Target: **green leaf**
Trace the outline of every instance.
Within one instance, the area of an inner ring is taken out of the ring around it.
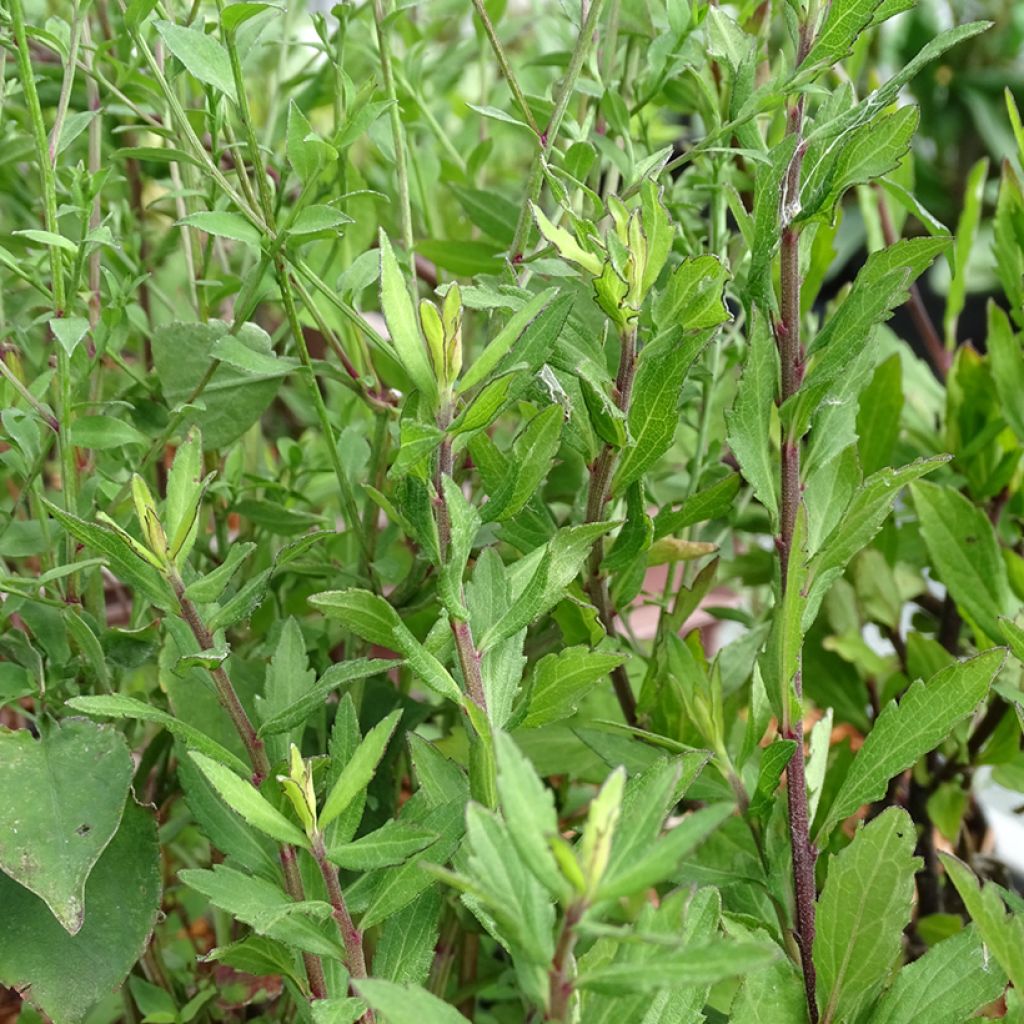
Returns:
[[[51,232],[38,229],[23,229],[12,231],[13,235],[26,238],[41,245],[59,248],[74,255],[78,254],[78,246],[69,239]]]
[[[1017,436],[1019,442],[1024,442],[1024,356],[1020,339],[1014,332],[1008,316],[995,301],[990,300],[988,306],[987,335],[987,348],[992,374],[1002,413]]]
[[[122,694],[101,695],[72,697],[67,702],[68,706],[93,716],[154,722],[160,725],[191,748],[223,764],[235,772],[245,775],[250,769],[241,759],[203,732],[191,725],[150,704]]]
[[[161,894],[160,863],[154,818],[129,801],[115,835],[96,863],[85,888],[86,920],[76,935],[70,936],[34,894],[0,873],[0,900],[5,920],[0,932],[0,982],[18,991],[56,1024],[79,1024],[94,1007],[120,985],[145,949],[159,912]]]
[[[114,417],[102,415],[91,415],[77,418],[72,423],[70,430],[71,443],[78,447],[99,450],[107,450],[123,446],[135,445],[143,447],[149,444],[148,439],[130,423]]]
[[[261,722],[260,735],[277,735],[284,733],[283,739],[268,744],[272,761],[285,759],[290,742],[300,742],[302,729],[292,726],[273,732],[266,728],[268,722],[286,712],[297,702],[308,696],[316,677],[308,665],[305,640],[298,622],[290,616],[284,623],[274,653],[266,670],[263,694],[256,699],[257,714]]]
[[[484,522],[504,521],[518,514],[537,492],[546,476],[559,446],[564,418],[561,405],[552,404],[532,418],[515,439],[511,451],[512,470],[505,478],[502,486],[480,510]]]
[[[401,710],[397,709],[375,725],[365,736],[341,772],[327,796],[318,818],[321,827],[326,826],[347,808],[352,801],[364,790],[371,780],[402,714]]]
[[[190,757],[229,806],[254,827],[282,843],[308,848],[309,842],[305,834],[262,796],[251,783],[241,778],[228,768],[198,752],[192,750]]]
[[[998,888],[993,882],[982,886],[969,868],[951,854],[940,854],[943,865],[956,888],[987,949],[995,958],[1018,991],[1024,990],[1024,918],[1018,913],[1008,912]],[[962,973],[958,967],[957,977]]]
[[[729,278],[729,271],[716,257],[703,255],[686,259],[678,265],[655,300],[653,310],[654,319],[660,333],[668,331],[693,331],[713,328],[729,320],[729,313],[724,301],[724,287]]]
[[[208,234],[241,242],[255,250],[260,248],[261,238],[259,231],[240,215],[226,211],[199,211],[186,216],[179,221],[180,224],[191,226]]]
[[[536,203],[530,202],[533,214],[541,234],[549,243],[553,244],[562,258],[577,265],[582,269],[596,277],[602,274],[604,263],[602,258],[583,248],[570,231],[565,228],[557,226],[548,218]]]
[[[874,538],[889,515],[899,491],[905,486],[938,468],[949,460],[945,455],[920,460],[898,469],[885,468],[868,477],[854,495],[840,521],[811,561],[809,566],[810,580],[805,624],[809,626],[830,586],[841,575],[852,558]]]
[[[993,527],[986,514],[953,488],[922,482],[911,487],[923,537],[934,567],[953,598],[971,622],[989,638],[1000,637],[999,618],[1010,613],[1015,607],[1009,585],[1006,568]]]
[[[355,989],[375,1011],[384,1015],[389,1024],[465,1024],[466,1018],[456,1010],[419,986],[405,985],[378,979],[362,979],[354,982]]]
[[[634,992],[648,992],[655,989],[712,984],[727,978],[743,976],[767,966],[780,957],[778,948],[767,944],[743,943],[721,940],[698,945],[688,945],[685,949],[668,951],[644,963],[641,970],[633,962],[616,962],[587,971],[577,980],[577,987],[585,990],[615,994]]]
[[[502,360],[524,336],[543,311],[550,305],[557,295],[557,289],[549,288],[535,295],[524,305],[518,309],[499,332],[487,345],[462,376],[457,388],[457,393],[461,394],[486,380]]]
[[[630,861],[607,873],[597,891],[596,900],[614,900],[639,894],[671,877],[675,873],[684,857],[706,839],[734,810],[733,803],[722,803],[702,808],[691,813],[648,848],[640,851]]]
[[[996,648],[964,661],[953,664],[935,674],[927,683],[917,681],[906,692],[899,704],[893,701],[884,708],[857,754],[830,808],[816,840],[820,845],[834,827],[864,804],[882,797],[890,779],[913,765],[918,759],[937,747],[957,723],[971,714],[984,698],[1005,657],[1004,649]]]
[[[745,977],[731,1008],[729,1020],[733,1024],[807,1024],[807,1003],[802,979],[798,970],[789,959],[783,959]]]
[[[256,550],[257,545],[252,542],[232,544],[223,562],[205,575],[196,579],[186,586],[185,595],[195,602],[205,604],[217,601],[243,561]]]
[[[770,813],[782,774],[791,759],[796,747],[796,741],[778,738],[762,751],[757,783],[748,808],[749,817],[756,819],[766,819]]]
[[[494,736],[497,765],[497,786],[501,809],[513,843],[525,865],[545,888],[555,896],[563,896],[566,891],[566,884],[550,848],[550,841],[559,834],[557,817],[551,792],[541,782],[532,766],[512,738],[503,732],[496,731]]]
[[[49,321],[49,325],[54,335],[68,355],[72,355],[78,345],[88,332],[90,327],[88,319],[81,317],[55,317]]]
[[[871,1024],[917,1024],[923,1020],[931,1024],[961,1024],[987,1004],[999,998],[1005,986],[1005,977],[991,965],[990,950],[981,941],[974,925],[931,947],[921,958],[902,967],[894,983],[883,996],[872,1013]],[[1018,939],[1018,948],[1024,937],[1023,933]]]
[[[757,498],[769,513],[773,522],[778,519],[777,473],[771,434],[772,411],[777,393],[779,376],[778,352],[765,315],[755,312],[750,334],[748,353],[736,398],[727,419],[727,440],[739,464],[744,477],[750,483]]]
[[[271,736],[288,731],[304,723],[318,709],[324,706],[325,699],[340,686],[386,672],[403,664],[393,659],[354,659],[331,665],[317,683],[307,689],[295,700],[271,714],[269,707],[258,731],[261,736]]]
[[[797,135],[788,133],[771,151],[769,163],[758,165],[755,174],[754,216],[754,239],[751,248],[751,259],[748,271],[748,281],[752,300],[766,318],[776,303],[773,287],[771,271],[773,259],[779,243],[779,221],[781,210],[783,182],[797,145]],[[756,323],[752,335],[756,335]]]
[[[317,594],[309,599],[311,604],[328,616],[337,619],[358,636],[371,642],[402,653],[413,671],[426,685],[437,693],[460,704],[464,701],[461,692],[447,669],[415,637],[386,600],[368,591],[355,589],[344,591],[330,591]]]
[[[437,840],[437,835],[419,826],[406,824],[396,821],[389,821],[384,826],[350,843],[339,844],[328,847],[327,854],[332,863],[345,870],[367,871],[402,863],[411,856],[425,849]]]
[[[674,534],[690,526],[723,517],[732,509],[741,481],[739,473],[732,473],[684,500],[678,509],[663,508],[654,519],[654,538],[658,539],[664,536]]]
[[[85,918],[86,880],[120,825],[133,772],[129,751],[122,737],[112,728],[81,720],[69,720],[61,726],[49,726],[37,741],[28,730],[0,731],[0,792],[5,793],[0,805],[0,869],[44,901],[70,936],[80,932]]]
[[[989,159],[983,156],[972,168],[967,178],[963,206],[958,222],[952,258],[953,274],[946,300],[943,321],[947,345],[955,344],[957,321],[966,303],[968,263],[976,246],[977,235],[981,220],[984,189],[988,177]]]
[[[608,531],[613,524],[609,521],[561,528],[549,543],[539,550],[538,555],[532,562],[524,559],[519,566],[534,565],[533,571],[525,585],[519,590],[511,607],[494,623],[488,628],[478,642],[480,650],[484,651],[528,625],[562,599],[565,588],[577,575],[586,559],[595,540]]]
[[[913,856],[917,836],[912,820],[902,808],[891,807],[858,831],[850,845],[830,861],[827,879],[818,904],[813,952],[818,982],[818,1000],[824,1020],[852,1020],[865,1005],[869,1005],[901,954],[903,929],[910,922],[914,892],[914,873],[921,860]]]
[[[381,230],[379,238],[381,257],[381,304],[396,353],[411,381],[422,394],[432,408],[436,407],[438,399],[437,382],[429,361],[426,346],[419,329],[416,315],[404,276],[401,271],[387,236]]]
[[[303,184],[310,182],[327,162],[337,158],[336,150],[319,137],[313,130],[311,124],[293,100],[289,104],[286,138],[286,152],[289,163]]]
[[[249,925],[257,932],[304,951],[341,960],[344,955],[337,937],[337,929],[333,922],[325,929],[318,922],[330,917],[331,907],[326,902],[315,901],[295,902],[273,883],[263,878],[248,875],[224,864],[218,864],[211,870],[185,869],[177,873],[181,881],[237,920]]]
[[[424,984],[427,980],[434,958],[439,929],[442,901],[437,886],[429,889],[388,919],[382,927],[373,958],[373,973],[377,978],[398,983]]]
[[[184,423],[199,426],[206,449],[223,448],[238,438],[261,416],[279,389],[282,377],[291,372],[292,364],[281,359],[274,374],[255,374],[224,363],[217,366],[201,394],[201,405],[193,405],[186,411]],[[157,326],[152,335],[153,359],[164,397],[172,409],[197,401],[193,397],[214,357],[214,345],[229,332],[228,324],[214,319],[206,323],[174,322]],[[270,336],[256,324],[245,323],[235,335],[237,341],[259,356],[271,356],[273,352]]]
[[[848,55],[853,44],[862,31],[872,23],[882,0],[833,0],[827,10],[827,14],[811,48],[800,67],[807,68],[833,65],[841,61]]]
[[[159,20],[154,23],[157,30],[169,50],[186,68],[198,80],[219,90],[230,97],[234,97],[234,81],[227,51],[217,40],[200,29],[182,26]]]
[[[684,335],[681,341],[675,333],[663,335],[643,348],[638,359],[631,403],[628,415],[628,425],[631,442],[621,454],[612,484],[612,495],[621,494],[629,485],[640,478],[671,446],[679,420],[678,406],[683,385],[690,367],[710,339],[710,333],[705,331]]]
[[[522,724],[522,728],[533,728],[566,718],[573,714],[586,693],[626,660],[626,655],[614,652],[593,651],[581,646],[573,646],[545,656],[536,664],[532,674],[528,709]]]

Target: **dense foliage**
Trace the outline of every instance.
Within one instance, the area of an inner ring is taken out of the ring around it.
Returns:
[[[960,1024],[982,1013],[1024,1023],[1024,897],[990,846],[985,793],[1023,793],[1024,539],[1024,131],[1012,91],[1023,84],[1024,7],[1016,3],[894,0],[522,0],[339,3],[4,0],[0,8],[0,424],[0,973],[12,1019],[167,1024],[255,1019],[336,1024],[578,1023],[587,1024]]]

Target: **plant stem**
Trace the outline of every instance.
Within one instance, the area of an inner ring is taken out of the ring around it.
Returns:
[[[802,94],[789,106],[787,132],[798,140],[784,180],[781,232],[780,318],[775,326],[781,366],[780,406],[796,393],[802,380],[804,352],[800,337],[801,280],[799,265],[799,230],[791,221],[793,210],[798,207],[804,149],[803,133],[804,99]],[[800,953],[809,1018],[812,1024],[819,1020],[816,998],[816,978],[813,956],[816,893],[815,878],[816,849],[811,844],[802,720],[799,716],[796,722],[783,722],[784,735],[797,743],[786,772],[795,903],[795,937]],[[789,563],[798,511],[802,498],[800,478],[800,438],[786,435],[782,439],[780,461],[781,484],[780,531],[777,540],[780,563],[780,608],[787,592]],[[811,47],[815,14],[812,8],[801,28],[796,63],[798,68]],[[798,701],[802,699],[802,670],[799,659],[793,683]],[[788,696],[783,694],[783,703],[788,705]]]
[[[232,683],[225,670],[219,666],[209,670],[220,702],[228,713],[248,753],[253,771],[252,784],[257,787],[269,776],[271,768],[263,741],[259,736],[242,704]],[[214,646],[214,639],[195,606],[185,593],[185,585],[177,571],[172,569],[169,578],[179,605],[181,615],[189,627],[201,650],[211,650]]]
[[[296,902],[302,902],[305,897],[295,849],[287,844],[283,844],[279,851],[279,857],[282,867],[287,894]],[[323,966],[319,957],[305,951],[302,955],[311,994],[314,999],[324,999],[328,996]]]
[[[549,972],[549,1007],[545,1020],[564,1022],[569,1020],[569,1013],[573,991],[572,968],[572,955],[577,937],[577,928],[587,908],[582,900],[570,904],[566,911]]]
[[[522,256],[528,240],[531,218],[531,204],[539,198],[543,182],[543,170],[556,142],[560,127],[580,73],[593,45],[596,27],[604,7],[605,0],[592,0],[587,12],[573,51],[568,68],[558,90],[552,115],[546,130],[540,134],[542,148],[535,156],[531,170],[527,192],[522,205],[510,251],[513,262],[517,262]]]
[[[540,138],[542,134],[535,121],[529,106],[509,62],[482,0],[472,0],[503,74],[525,120],[536,136]]]
[[[328,897],[345,951],[346,967],[352,979],[364,979],[368,977],[362,934],[356,927],[348,910],[339,881],[337,869],[330,862],[327,856],[322,834],[316,831],[312,838],[312,853],[321,873],[328,893]],[[361,1024],[374,1024],[374,1015],[372,1010],[368,1010],[360,1019]]]
[[[415,296],[415,268],[413,254],[414,244],[405,140],[391,62],[390,50],[384,24],[385,14],[382,0],[374,0],[374,14],[381,69],[386,94],[389,101],[389,115],[395,152],[395,167],[398,192],[401,234],[410,265],[411,287]]]
[[[608,499],[617,452],[612,445],[606,443],[591,470],[586,511],[586,523],[601,522]],[[601,567],[604,551],[602,537],[595,541],[588,562],[587,589],[607,634],[616,637],[615,612]],[[635,323],[622,330],[620,338],[620,361],[614,389],[614,403],[625,414],[629,413],[637,357],[637,336]],[[631,726],[638,725],[637,707],[625,666],[619,665],[612,672],[613,687],[625,720]]]

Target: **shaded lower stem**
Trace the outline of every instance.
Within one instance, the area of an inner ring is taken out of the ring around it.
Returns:
[[[295,850],[292,846],[285,844],[280,847],[279,856],[284,876],[286,893],[296,902],[304,902],[305,896]],[[302,956],[311,994],[314,999],[325,999],[328,995],[322,962],[315,954],[303,952]]]
[[[312,840],[312,853],[322,875],[328,894],[328,899],[345,951],[346,966],[351,979],[365,979],[368,975],[362,934],[355,925],[347,907],[338,877],[337,869],[329,862],[321,833],[316,832]],[[360,1024],[374,1024],[374,1013],[368,1009],[360,1019]]]
[[[586,588],[606,632],[611,637],[616,637],[615,611],[601,567],[604,553],[602,539],[598,537],[589,555]],[[601,522],[609,495],[617,453],[613,446],[606,444],[591,469],[586,512],[586,523]],[[630,405],[637,358],[635,325],[623,330],[620,339],[620,360],[615,386],[614,399],[617,407],[626,415]],[[625,667],[620,665],[612,671],[613,688],[627,725],[636,726],[638,722],[637,705]]]
[[[572,904],[567,908],[549,973],[549,1008],[545,1019],[551,1021],[567,1021],[574,987],[572,976],[572,954],[577,940],[577,928],[587,908],[585,903],[580,901]]]

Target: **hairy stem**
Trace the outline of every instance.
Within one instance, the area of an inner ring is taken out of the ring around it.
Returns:
[[[587,908],[583,901],[571,903],[566,911],[549,972],[549,1006],[545,1020],[563,1022],[568,1021],[574,987],[572,976],[572,955],[577,939],[577,928]]]
[[[796,394],[802,380],[804,351],[800,337],[801,280],[799,262],[799,231],[791,219],[798,207],[802,167],[805,147],[803,137],[804,99],[802,95],[789,105],[787,131],[796,137],[796,147],[785,176],[783,193],[780,256],[780,316],[775,326],[781,369],[780,405]],[[816,893],[815,878],[816,851],[811,841],[803,737],[803,723],[799,716],[795,722],[783,722],[785,736],[796,741],[796,748],[786,772],[795,905],[795,937],[800,953],[810,1024],[817,1024],[816,977],[813,956]],[[802,498],[800,478],[800,437],[783,436],[780,457],[780,527],[777,543],[780,561],[780,607],[787,593],[789,565],[798,511]],[[800,31],[796,65],[800,65],[812,45],[814,14],[813,9]],[[802,670],[799,661],[793,683],[798,701],[802,699]]]
[[[527,190],[520,212],[510,252],[514,262],[522,257],[528,238],[531,220],[531,204],[539,198],[543,183],[544,166],[553,149],[566,111],[580,73],[594,43],[596,27],[604,7],[605,0],[591,0],[565,74],[558,89],[551,118],[546,130],[540,134],[542,148],[534,158]]]
[[[606,444],[591,469],[586,512],[586,523],[599,522],[603,516],[605,506],[609,498],[612,476],[618,452],[612,445]],[[604,551],[602,538],[597,538],[589,556],[586,585],[588,593],[597,610],[606,634],[616,637],[615,612],[601,566]],[[620,360],[615,386],[614,399],[618,408],[628,415],[630,405],[637,358],[637,338],[635,324],[623,329],[620,339]],[[625,667],[620,665],[613,670],[611,680],[626,723],[634,727],[638,722],[636,702]]]
[[[355,925],[349,912],[340,884],[337,870],[327,857],[322,834],[316,831],[312,839],[312,853],[320,871],[326,887],[332,911],[345,951],[346,966],[351,979],[365,979],[368,975],[362,934]],[[360,1019],[361,1024],[374,1024],[374,1015],[372,1010],[368,1010]]]
[[[270,775],[270,764],[263,741],[259,736],[240,700],[233,684],[224,669],[219,666],[209,670],[219,701],[228,713],[248,753],[253,771],[253,785],[258,787]],[[170,581],[178,602],[181,616],[189,627],[201,650],[211,650],[214,646],[214,638],[190,598],[186,596],[184,583],[177,571],[172,569]]]
[[[296,902],[303,902],[305,896],[295,850],[292,846],[285,844],[280,847],[279,856],[282,867],[287,894]],[[324,999],[328,996],[323,966],[319,957],[305,951],[302,956],[311,994],[314,999]]]

